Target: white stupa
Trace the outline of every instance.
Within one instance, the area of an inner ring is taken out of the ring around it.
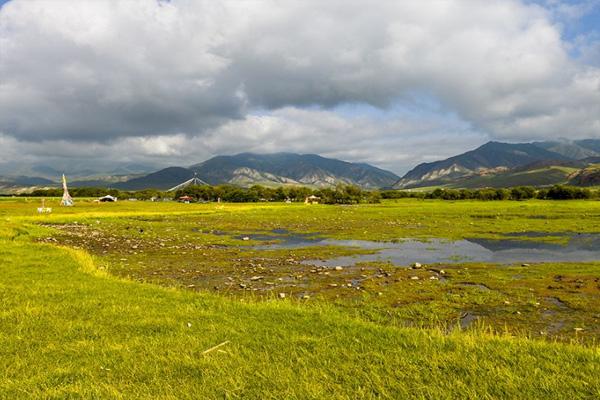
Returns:
[[[73,206],[74,202],[68,191],[65,174],[62,175],[63,192],[63,196],[60,204],[63,206]]]

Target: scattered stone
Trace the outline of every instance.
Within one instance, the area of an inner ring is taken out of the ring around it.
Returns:
[[[574,328],[575,332],[579,332],[583,331],[583,328],[579,327],[575,327],[577,328]]]
[[[413,280],[418,280],[421,279],[417,276],[411,276],[410,279]]]
[[[279,293],[278,296],[278,297],[282,299],[286,297],[286,294],[282,292],[283,293]]]
[[[334,270],[339,271],[343,270],[343,267],[341,266],[336,266],[335,265]]]
[[[432,276],[428,279],[433,280],[437,280],[439,279],[435,276]]]
[[[239,284],[240,288],[244,289],[248,286],[245,284],[241,283]]]
[[[419,269],[423,267],[421,263],[416,262],[412,264],[412,268],[415,269]]]
[[[249,279],[252,281],[257,281],[263,279],[263,276],[253,276]]]
[[[327,286],[332,287],[336,287],[339,285],[335,283],[331,283]]]
[[[246,236],[241,239],[244,241],[249,241],[250,239],[250,238]]]
[[[530,267],[530,264],[526,263],[521,264],[522,267]]]
[[[303,294],[302,299],[306,300],[310,299],[310,296],[308,295],[304,295]]]

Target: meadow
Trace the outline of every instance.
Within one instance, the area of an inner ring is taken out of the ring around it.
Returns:
[[[60,208],[56,199],[48,200],[52,215],[36,215],[37,200],[7,199],[0,201],[0,398],[416,398],[421,399],[596,398],[600,397],[600,261],[497,264],[456,259],[451,262],[423,264],[418,257],[404,266],[381,260],[332,267],[316,265],[314,261],[374,253],[375,249],[333,245],[277,246],[289,238],[318,238],[393,243],[410,238],[421,240],[501,240],[524,232],[520,240],[561,246],[576,234],[594,235],[600,231],[600,201],[446,201],[405,199],[373,205],[339,206],[270,203],[242,204],[182,204],[170,202],[123,202],[100,204],[81,199],[72,208]]]

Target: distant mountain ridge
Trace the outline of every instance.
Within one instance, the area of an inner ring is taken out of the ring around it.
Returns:
[[[331,187],[341,184],[356,185],[366,189],[389,187],[400,178],[393,173],[364,163],[354,163],[328,158],[313,154],[278,153],[268,154],[242,153],[237,155],[217,156],[188,168],[178,167],[171,167],[163,169],[142,177],[115,184],[115,188],[130,190],[137,190],[147,188],[152,188],[165,190],[175,186],[189,179],[195,175],[200,179],[212,185],[225,184],[232,184],[247,187],[257,184],[269,186],[292,185],[299,185],[317,187]]]
[[[67,174],[69,187],[108,187],[125,190],[159,189],[167,190],[195,177],[211,185],[228,184],[247,187],[257,184],[268,186],[295,185],[319,188],[331,187],[341,184],[355,185],[365,189],[405,189],[438,187],[459,188],[505,187],[524,185],[545,186],[556,184],[569,184],[579,186],[600,186],[600,139],[586,139],[573,141],[563,140],[526,143],[515,143],[489,142],[473,150],[443,160],[419,164],[401,178],[391,172],[363,163],[353,163],[311,154],[281,153],[265,154],[243,153],[235,155],[217,156],[189,167],[170,167],[149,173],[139,172],[147,166],[131,164],[122,164],[113,166],[112,172],[124,172],[128,174],[86,175],[93,170],[81,172],[82,179]],[[28,176],[16,173],[9,175],[0,176],[0,192],[14,193],[37,188],[60,187],[60,172],[45,165],[32,165],[29,170],[39,172],[41,176]],[[4,164],[4,171],[8,171],[9,164]]]
[[[496,187],[513,186],[517,183],[536,186],[557,183],[572,183],[569,175],[575,173],[576,169],[584,168],[595,163],[595,159],[600,156],[600,140],[592,139],[573,141],[554,141],[511,144],[513,143],[489,142],[474,150],[443,160],[420,164],[406,174],[392,186],[396,189],[403,189],[438,186],[461,187],[480,187],[491,186]],[[560,169],[554,168],[552,179],[542,173],[538,174],[522,175],[528,171],[539,171],[551,167],[563,167]],[[555,172],[562,171],[562,175]]]

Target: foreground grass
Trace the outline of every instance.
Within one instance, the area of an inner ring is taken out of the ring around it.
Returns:
[[[439,331],[388,327],[355,319],[324,304],[309,308],[287,301],[250,302],[126,281],[99,272],[86,252],[31,242],[28,229],[19,222],[5,221],[0,229],[0,397],[5,398],[298,398],[412,398],[427,399],[598,398],[600,394],[600,352],[599,348],[488,335],[482,332],[443,334]],[[205,353],[209,349],[223,343],[221,347]]]

